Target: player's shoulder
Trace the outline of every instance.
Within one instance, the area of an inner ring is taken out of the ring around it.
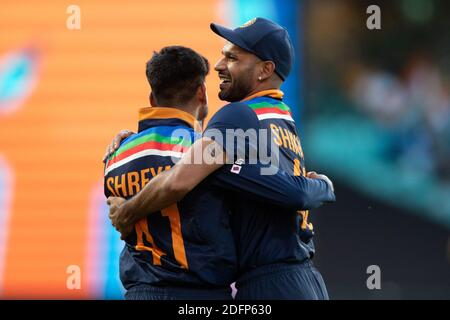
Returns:
[[[244,116],[248,114],[251,114],[252,110],[246,102],[234,102],[227,104],[217,111],[215,115],[216,116],[220,117],[221,116]]]
[[[233,127],[240,128],[256,127],[258,124],[258,120],[254,113],[247,103],[243,102],[234,102],[228,104],[224,106],[216,112],[209,122],[208,127],[212,127],[218,124],[228,124]]]

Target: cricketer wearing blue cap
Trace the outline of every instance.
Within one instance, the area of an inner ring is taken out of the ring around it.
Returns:
[[[158,212],[149,212],[133,226],[133,230],[125,239],[125,245],[120,257],[120,278],[127,291],[125,295],[126,299],[231,299],[230,283],[236,280],[237,260],[233,235],[230,228],[229,205],[224,199],[226,194],[214,185],[214,177],[206,179],[176,203]],[[146,74],[152,90],[150,97],[151,107],[141,109],[139,113],[139,132],[123,141],[117,151],[108,158],[105,164],[104,190],[107,197],[114,196],[130,199],[164,170],[170,170],[178,158],[189,152],[189,146],[200,136],[194,133],[195,120],[202,120],[207,114],[207,102],[205,78],[209,70],[209,63],[205,58],[189,48],[170,45],[154,55],[147,63]],[[292,179],[280,169],[268,179],[255,179],[259,174],[258,165],[253,165],[238,175],[233,175],[231,189],[241,191],[269,203],[287,208],[319,205],[321,200],[317,198],[309,200],[302,194],[310,194],[313,189],[320,191],[326,184],[318,180]],[[177,194],[178,184],[173,183],[169,186],[173,194]],[[195,176],[195,165],[188,176]],[[227,187],[227,182],[221,182],[222,187]],[[182,177],[181,182],[189,178]]]
[[[282,100],[281,84],[288,76],[293,64],[293,49],[287,30],[264,18],[255,18],[239,28],[232,30],[212,23],[210,29],[228,41],[222,50],[223,58],[214,66],[221,80],[219,98],[232,103],[223,107],[213,116],[204,132],[203,138],[194,143],[187,154],[195,154],[197,149],[204,154],[210,147],[219,147],[236,164],[224,166],[220,163],[192,165],[186,156],[171,169],[157,176],[137,195],[119,206],[114,204],[115,199],[110,199],[110,216],[117,229],[123,233],[128,225],[147,215],[179,200],[211,173],[211,185],[222,189],[232,213],[231,226],[236,247],[238,266],[236,285],[238,290],[236,299],[327,299],[328,295],[322,277],[311,262],[314,252],[312,224],[308,220],[309,210],[321,203],[335,201],[332,183],[326,176],[306,172],[301,144],[290,109]],[[262,154],[271,155],[271,165],[282,170],[282,177],[286,171],[297,185],[298,194],[283,195],[285,187],[269,175],[255,174],[252,156],[258,151],[257,164],[263,163]],[[253,196],[248,192],[237,192],[235,188],[248,184],[257,184],[271,186],[270,190],[279,189],[279,194],[271,192],[269,202]],[[260,132],[257,143],[245,140],[244,147],[238,142],[243,133],[253,130]],[[299,197],[296,206],[282,206],[287,197]],[[220,152],[206,152],[210,156],[224,159]],[[169,188],[170,184],[178,184],[177,193]],[[226,138],[217,140],[218,134]]]
[[[215,66],[221,80],[219,98],[233,103],[224,107],[211,119],[205,134],[212,129],[225,130],[231,128],[251,128],[266,129],[271,135],[269,139],[276,144],[264,145],[260,143],[258,147],[272,149],[277,146],[280,151],[278,167],[297,176],[306,176],[305,161],[298,133],[290,109],[283,101],[283,94],[279,89],[283,81],[289,76],[294,60],[294,51],[287,30],[272,21],[262,18],[256,18],[233,30],[211,23],[211,29],[217,34],[227,40],[222,52],[224,56]],[[239,266],[239,276],[235,286],[238,288],[237,299],[328,299],[327,291],[322,277],[311,261],[314,255],[313,230],[312,224],[308,220],[309,212],[306,207],[297,212],[273,207],[257,201],[249,202],[235,193],[231,193],[233,200],[232,228],[237,246]],[[224,175],[217,175],[218,184]]]

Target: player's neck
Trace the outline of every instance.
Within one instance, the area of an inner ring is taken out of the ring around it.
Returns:
[[[177,105],[177,108],[192,115],[193,116],[197,119],[199,109],[197,105],[193,105],[189,103],[181,105]]]
[[[259,84],[248,94],[246,96],[243,100],[245,100],[249,97],[254,96],[261,92],[271,90],[280,90],[280,86],[277,86],[270,83],[263,83]]]
[[[181,110],[190,114],[196,118],[197,119],[198,119],[199,107],[195,104],[190,102],[182,104],[179,103],[166,101],[162,103],[158,103],[154,100],[152,101],[151,99],[151,106],[154,107],[160,107],[173,108]]]

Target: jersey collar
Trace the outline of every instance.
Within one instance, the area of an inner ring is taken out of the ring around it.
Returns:
[[[281,90],[275,89],[269,89],[271,90],[266,90],[258,92],[242,100],[242,101],[246,101],[254,99],[260,97],[265,96],[269,96],[269,97],[282,100],[284,95],[284,94]]]
[[[146,107],[139,110],[139,121],[150,119],[178,119],[183,121],[193,128],[195,128],[197,122],[196,118],[192,115],[182,110],[178,109],[174,107]]]

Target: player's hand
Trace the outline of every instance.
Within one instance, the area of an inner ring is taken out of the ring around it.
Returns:
[[[325,181],[330,187],[333,192],[334,192],[334,186],[331,180],[325,175],[316,173],[317,172],[312,171],[307,173],[307,177],[313,179],[321,179]]]
[[[132,232],[134,226],[130,226],[123,221],[123,213],[122,206],[126,201],[126,199],[119,197],[110,197],[106,200],[109,207],[109,217],[112,224],[121,235],[121,240],[125,240],[128,235]]]
[[[116,135],[110,144],[107,148],[103,157],[103,162],[105,162],[107,158],[119,148],[121,141],[134,134],[134,132],[127,130],[122,130]]]

